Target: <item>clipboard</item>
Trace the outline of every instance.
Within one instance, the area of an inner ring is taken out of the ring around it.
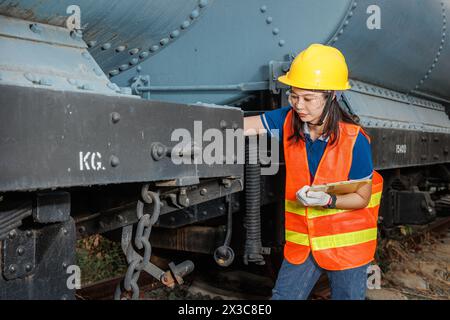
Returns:
[[[312,185],[308,191],[321,191],[332,194],[338,195],[342,194],[346,194],[355,192],[362,186],[371,182],[373,179],[366,179],[362,180],[354,180],[344,181],[333,183],[321,185]]]

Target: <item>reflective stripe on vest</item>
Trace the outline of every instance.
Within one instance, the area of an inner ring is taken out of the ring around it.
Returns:
[[[314,251],[336,248],[360,244],[377,239],[377,228],[372,228],[359,231],[326,236],[317,237],[311,238],[311,246]],[[299,245],[310,246],[309,238],[308,234],[298,233],[290,230],[286,230],[286,240]]]
[[[326,216],[347,212],[352,210],[338,209],[325,209],[314,207],[310,207],[308,210],[308,219],[312,219],[317,217]],[[299,215],[304,216],[306,215],[306,208],[300,203],[296,201],[285,200],[285,211]],[[380,205],[381,198],[382,192],[377,192],[379,193],[372,194],[369,204],[366,208],[372,208],[376,206]]]

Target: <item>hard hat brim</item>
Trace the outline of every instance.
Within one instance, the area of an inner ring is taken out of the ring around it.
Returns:
[[[288,86],[302,89],[313,90],[337,90],[342,91],[346,90],[351,89],[351,87],[349,83],[343,86],[323,87],[319,85],[313,85],[305,83],[297,82],[293,81],[286,76],[288,75],[283,75],[278,78],[278,81]]]

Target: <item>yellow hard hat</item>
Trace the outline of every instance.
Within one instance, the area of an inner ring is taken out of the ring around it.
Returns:
[[[287,74],[278,78],[278,81],[292,87],[314,90],[346,90],[351,88],[348,79],[348,68],[343,54],[337,49],[333,47],[320,44],[312,44],[305,50],[300,53],[293,61],[290,69]]]

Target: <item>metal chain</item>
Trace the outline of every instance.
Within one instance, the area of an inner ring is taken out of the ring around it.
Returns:
[[[139,298],[139,287],[137,283],[141,272],[150,262],[150,260],[152,249],[149,239],[152,227],[157,221],[159,217],[161,205],[160,201],[159,194],[148,190],[149,186],[148,183],[142,187],[141,194],[143,201],[138,200],[136,212],[138,220],[137,227],[135,232],[134,241],[132,241],[133,225],[125,226],[122,231],[122,248],[126,255],[127,261],[129,265],[123,281],[123,286],[126,291],[132,291],[132,299],[135,300]],[[153,204],[153,214],[144,214],[144,207],[145,203],[149,204]],[[119,283],[116,288],[115,295],[115,300],[120,300],[122,293],[121,283]],[[144,255],[139,254],[134,248],[134,246],[138,249],[144,249]]]

